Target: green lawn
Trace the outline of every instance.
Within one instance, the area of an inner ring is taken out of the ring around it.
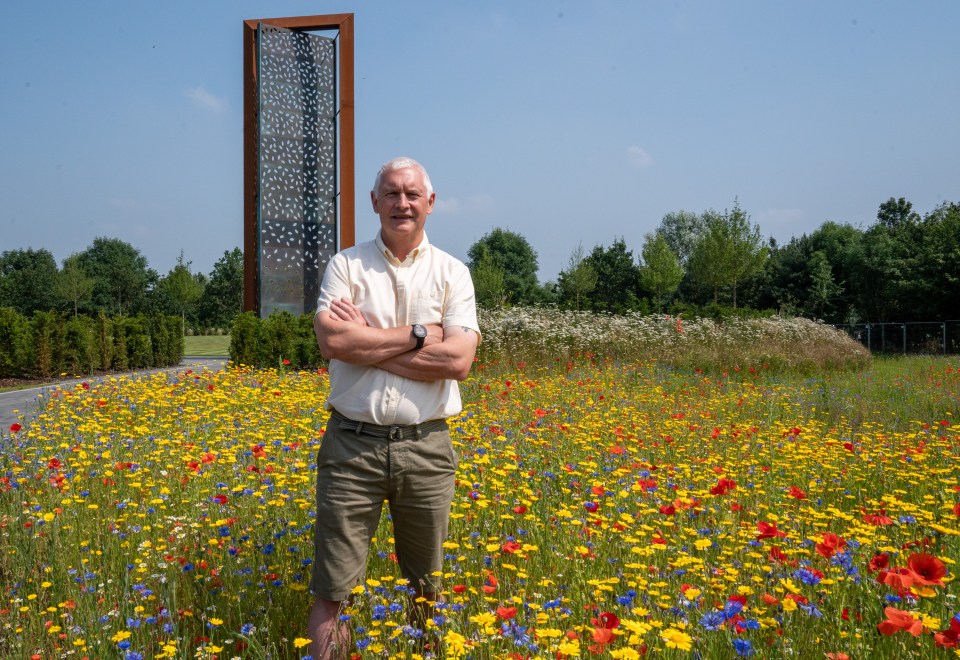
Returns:
[[[230,338],[227,334],[223,336],[188,336],[184,337],[185,345],[184,355],[192,357],[228,357]]]

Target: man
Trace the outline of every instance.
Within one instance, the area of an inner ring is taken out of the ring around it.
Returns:
[[[325,268],[314,326],[322,355],[330,360],[330,417],[318,456],[316,544],[312,589],[316,596],[307,625],[314,659],[346,657],[349,636],[338,620],[342,605],[363,579],[368,549],[380,518],[383,502],[389,502],[399,567],[414,592],[428,602],[436,600],[443,542],[446,538],[457,461],[444,420],[462,410],[457,382],[468,375],[480,336],[472,280],[464,264],[429,244],[423,226],[434,207],[435,195],[428,175],[419,162],[399,157],[381,166],[370,198],[382,226],[376,239],[338,253]]]

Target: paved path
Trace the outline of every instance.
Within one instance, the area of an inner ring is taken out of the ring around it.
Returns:
[[[26,427],[36,414],[36,400],[41,393],[56,388],[71,388],[77,383],[94,380],[102,380],[103,376],[64,381],[28,389],[0,393],[0,434],[7,434],[12,424],[18,423]],[[226,362],[226,358],[185,357],[179,366],[174,367],[136,372],[125,374],[134,376],[166,371],[174,371],[191,368],[196,369],[205,367],[212,370],[222,369]]]

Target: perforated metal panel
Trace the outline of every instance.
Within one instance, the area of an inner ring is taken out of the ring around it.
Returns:
[[[261,23],[257,29],[258,63],[257,85],[259,145],[257,204],[260,314],[265,317],[275,310],[285,310],[297,315],[315,310],[322,270],[337,250],[336,111],[336,39],[281,28]]]

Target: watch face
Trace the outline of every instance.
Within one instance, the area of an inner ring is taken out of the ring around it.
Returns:
[[[416,323],[413,327],[413,333],[415,337],[421,338],[425,338],[427,335],[427,331],[424,326]]]

